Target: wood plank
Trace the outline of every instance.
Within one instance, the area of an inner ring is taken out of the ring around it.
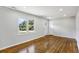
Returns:
[[[0,49],[0,53],[16,53],[25,48],[27,48],[31,45],[35,45],[35,49],[37,53],[45,53],[46,52],[53,53],[51,52],[56,53],[74,53],[78,52],[77,41],[74,39],[70,38],[62,37],[51,35],[48,35],[41,37],[37,39],[27,42],[17,45],[11,47],[1,50]]]

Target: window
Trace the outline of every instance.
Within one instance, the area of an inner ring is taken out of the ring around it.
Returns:
[[[29,31],[34,31],[34,20],[28,20],[25,18],[19,18],[18,21],[18,29],[21,34],[23,34]]]
[[[27,30],[27,23],[26,19],[21,18],[19,19],[18,20],[18,27],[20,32],[28,31]]]
[[[31,31],[35,30],[34,29],[34,20],[29,20],[28,26],[28,30]]]

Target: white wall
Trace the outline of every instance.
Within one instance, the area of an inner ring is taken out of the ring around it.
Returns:
[[[79,9],[76,17],[76,36],[78,48],[79,48]]]
[[[0,49],[8,47],[13,45],[18,44],[22,42],[26,41],[30,39],[36,38],[40,36],[46,35],[48,30],[46,29],[48,28],[47,25],[47,20],[46,20],[42,18],[27,14],[17,11],[9,9],[4,7],[0,7]],[[20,17],[30,19],[34,19],[35,21],[35,31],[33,32],[29,32],[24,35],[18,35],[18,32],[17,27],[18,29],[17,24],[17,19],[20,18],[22,18]]]
[[[75,17],[66,17],[64,18],[52,19],[53,20],[49,21],[49,26],[50,24],[49,29],[49,34],[51,34],[59,36],[67,37],[71,38],[75,38],[76,34],[76,30],[75,26],[76,28],[75,22],[75,20],[76,22]]]

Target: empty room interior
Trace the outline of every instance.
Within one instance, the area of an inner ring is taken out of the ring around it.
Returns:
[[[79,32],[78,34],[79,28],[78,24],[79,22],[79,6],[0,6],[0,53],[78,53],[79,51]]]

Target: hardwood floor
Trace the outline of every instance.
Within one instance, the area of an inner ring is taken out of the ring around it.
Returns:
[[[41,37],[39,38],[31,41],[20,44],[12,47],[7,48],[3,50],[0,50],[1,53],[4,53],[2,52],[7,53],[11,53],[15,52],[16,53],[25,48],[27,48],[32,45],[35,45],[35,52],[38,53],[78,53],[78,49],[76,39],[69,38],[56,36],[52,35],[47,35],[43,37]]]
[[[52,53],[77,53],[78,51],[77,43],[75,39],[68,38],[55,36],[49,35],[44,37],[48,40],[49,44],[48,42],[47,47],[44,47],[44,41],[43,44],[39,43],[41,44],[36,44],[37,46],[36,45],[36,50],[39,50],[36,52],[41,52],[45,53],[43,52]]]

